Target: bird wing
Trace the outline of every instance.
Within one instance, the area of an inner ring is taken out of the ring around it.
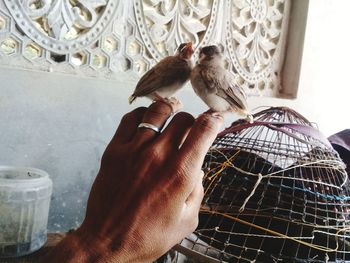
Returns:
[[[208,92],[213,93],[215,92],[217,96],[221,97],[231,104],[233,106],[239,109],[243,110],[247,110],[246,94],[242,88],[234,83],[232,76],[224,69],[220,70],[211,68],[203,68],[201,71],[202,78],[208,89]]]
[[[174,56],[169,56],[162,60],[142,76],[137,85],[133,94],[135,97],[145,96],[155,91],[160,88],[164,87],[169,86],[177,82],[184,82],[188,79],[190,75],[191,69],[187,62],[187,61]]]
[[[220,86],[219,80],[220,80],[219,72],[214,69],[208,67],[204,67],[200,65],[199,64],[200,68],[200,71],[199,71],[203,81],[207,88],[207,92],[212,93],[217,92],[217,87]]]
[[[249,109],[248,108],[247,101],[247,97],[242,87],[234,83],[235,82],[231,75],[227,72],[225,76],[225,82],[223,91],[224,91],[226,96],[231,100],[234,105],[240,109],[245,110]]]

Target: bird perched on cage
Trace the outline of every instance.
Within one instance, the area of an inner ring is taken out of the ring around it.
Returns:
[[[193,65],[192,58],[193,50],[191,42],[179,44],[175,55],[166,57],[158,63],[143,75],[137,84],[133,93],[129,98],[130,105],[137,97],[147,97],[153,100],[161,100],[168,103],[173,107],[180,107],[181,103],[175,98],[171,98],[172,95],[182,87],[189,79]],[[173,108],[173,112],[177,110]]]
[[[200,51],[199,59],[191,74],[190,78],[192,86],[196,94],[209,106],[211,110],[219,112],[236,112],[240,115],[246,117],[249,122],[253,122],[253,117],[248,111],[246,95],[243,89],[235,83],[233,75],[224,68],[224,58],[221,51],[216,45],[203,47]]]

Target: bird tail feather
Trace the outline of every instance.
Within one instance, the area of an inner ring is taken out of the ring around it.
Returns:
[[[238,109],[236,110],[238,114],[245,118],[245,120],[249,122],[249,123],[253,123],[254,122],[254,118],[252,114],[247,110]]]
[[[136,96],[132,95],[128,98],[129,104],[132,104],[133,102],[136,98]]]

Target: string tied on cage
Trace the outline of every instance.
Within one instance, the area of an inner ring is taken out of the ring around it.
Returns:
[[[246,205],[249,200],[254,194],[258,186],[263,178],[262,174],[260,173],[257,174],[258,178],[251,192],[244,201],[242,205],[239,210],[240,213],[244,211]]]

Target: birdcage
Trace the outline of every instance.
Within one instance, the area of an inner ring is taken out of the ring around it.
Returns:
[[[254,123],[237,121],[219,135],[206,157],[203,168],[205,172],[204,183],[205,194],[200,211],[200,223],[195,233],[183,240],[177,250],[199,262],[341,262],[350,261],[350,194],[348,177],[345,171],[345,166],[338,155],[318,129],[300,114],[288,108],[277,107],[264,110],[254,115]]]

